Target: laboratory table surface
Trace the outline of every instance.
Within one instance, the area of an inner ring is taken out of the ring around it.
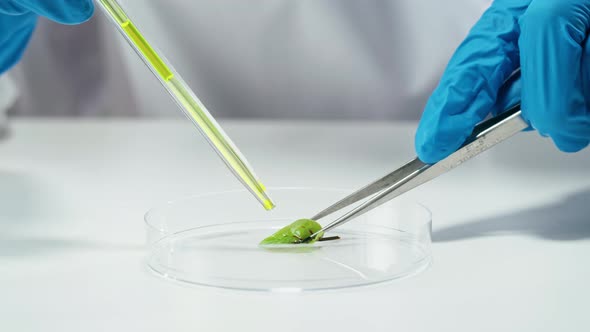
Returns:
[[[417,276],[384,284],[339,291],[300,293],[261,293],[186,286],[156,277],[146,269],[143,215],[151,207],[177,197],[241,187],[189,122],[177,118],[104,120],[29,119],[12,121],[9,135],[0,142],[0,331],[303,331],[517,331],[590,331],[590,153],[566,154],[555,151],[550,141],[532,132],[521,134],[436,180],[407,194],[430,208],[433,214],[433,265]],[[304,186],[354,189],[382,175],[414,157],[413,140],[416,123],[271,121],[233,120],[221,122],[268,186]]]

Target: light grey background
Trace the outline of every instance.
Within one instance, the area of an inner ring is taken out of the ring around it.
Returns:
[[[127,0],[122,3],[149,38],[159,46],[216,117],[310,118],[315,119],[417,119],[453,51],[489,3],[485,0],[397,0],[369,1],[347,0],[241,0],[193,1]],[[20,97],[9,113],[17,115],[52,116],[131,116],[140,115],[167,116],[180,114],[171,100],[98,9],[94,19],[82,26],[62,26],[42,20],[22,63],[9,73],[18,82]]]

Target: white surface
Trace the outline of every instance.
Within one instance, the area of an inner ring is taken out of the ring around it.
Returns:
[[[258,294],[185,287],[153,277],[143,267],[143,213],[158,202],[183,195],[239,187],[202,140],[186,122],[168,120],[164,122],[108,122],[26,121],[14,123],[12,137],[0,144],[0,331],[253,331],[299,331],[306,326],[323,331],[584,331],[590,328],[587,304],[590,296],[590,219],[590,154],[564,155],[533,134],[524,134],[412,193],[434,211],[434,265],[422,275],[401,282],[350,291],[310,294]],[[396,167],[413,156],[412,141],[414,125],[253,122],[229,122],[225,127],[269,186],[296,185],[356,187]]]

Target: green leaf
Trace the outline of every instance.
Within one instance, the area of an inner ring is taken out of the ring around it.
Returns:
[[[321,230],[321,225],[315,221],[310,219],[300,219],[284,227],[279,230],[272,235],[261,241],[260,245],[283,244],[297,244],[302,243],[306,240],[313,234]],[[313,243],[320,239],[323,235],[323,232],[322,232],[308,243]]]

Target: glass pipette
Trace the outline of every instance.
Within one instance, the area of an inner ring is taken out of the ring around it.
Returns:
[[[116,0],[96,0],[105,14],[108,16],[146,65],[158,79],[177,103],[183,112],[196,126],[225,163],[234,174],[267,210],[273,209],[275,205],[267,194],[264,185],[260,182],[243,156],[201,102],[173,68],[156,50],[146,39],[121,6]]]

